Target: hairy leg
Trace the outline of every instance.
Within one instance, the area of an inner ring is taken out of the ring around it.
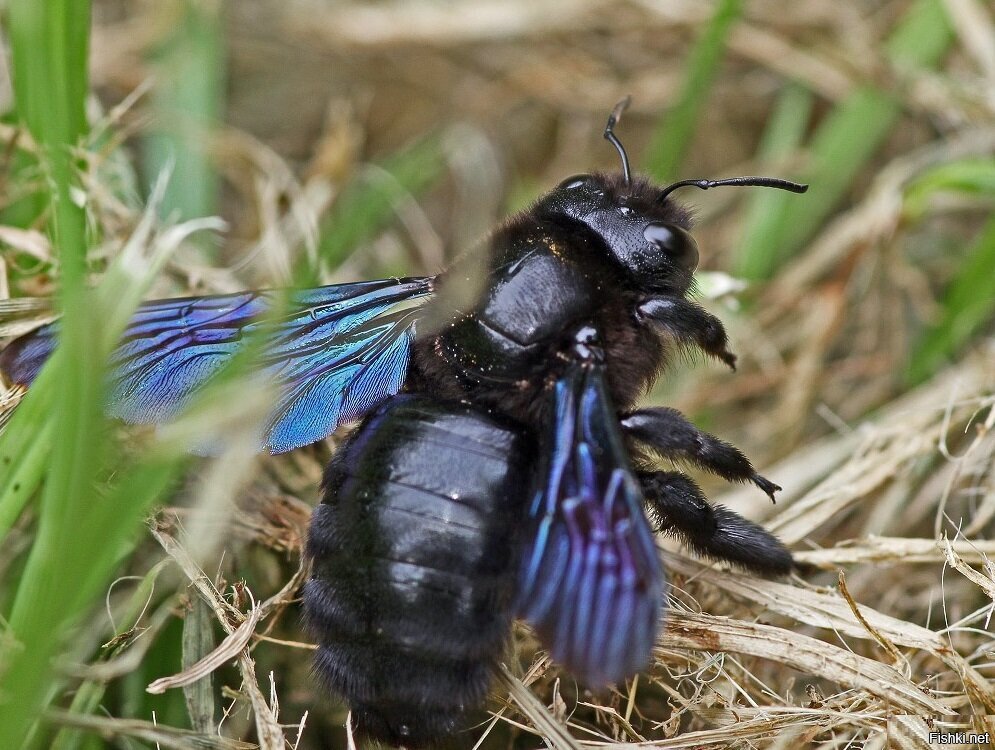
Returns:
[[[745,569],[765,575],[786,575],[794,564],[791,554],[778,539],[761,527],[725,507],[710,505],[696,484],[687,476],[678,472],[639,472],[639,478],[650,513],[659,530],[672,533],[698,556],[726,561]]]
[[[736,356],[729,351],[727,335],[723,325],[720,320],[696,304],[683,298],[667,296],[648,299],[639,306],[637,313],[640,319],[662,328],[682,345],[695,345],[708,354],[721,360],[731,368],[735,369]]]
[[[700,430],[692,424],[677,410],[663,407],[638,410],[624,417],[621,422],[625,434],[663,458],[688,462],[702,469],[709,471],[730,481],[751,481],[774,500],[774,494],[780,487],[757,473],[751,463],[744,454],[732,445]]]

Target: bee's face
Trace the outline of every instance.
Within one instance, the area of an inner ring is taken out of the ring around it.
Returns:
[[[568,217],[585,225],[601,239],[615,261],[625,269],[636,287],[682,293],[687,290],[699,260],[697,244],[688,231],[690,223],[687,212],[668,199],[662,199],[663,191],[640,179],[627,186],[618,176],[578,175],[564,181],[537,205],[538,210]]]

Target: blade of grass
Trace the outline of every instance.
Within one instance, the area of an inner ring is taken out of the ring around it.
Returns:
[[[35,552],[43,542],[41,528],[28,562],[11,619],[12,628],[30,623],[36,630],[16,629],[21,648],[13,652],[4,676],[6,685],[17,685],[0,708],[0,741],[3,747],[20,748],[37,717],[40,705],[55,693],[60,682],[50,675],[50,660],[62,647],[62,639],[72,621],[93,602],[106,585],[107,579],[123,557],[130,553],[144,517],[151,506],[171,485],[187,457],[173,452],[144,462],[126,471],[118,483],[104,497],[94,498],[90,506],[71,515],[76,536],[57,551],[50,551],[43,557]],[[23,591],[37,591],[40,587],[34,580],[39,569],[56,579],[45,591],[52,598],[30,600],[21,605]]]
[[[50,455],[54,427],[50,416],[54,398],[53,393],[59,377],[60,348],[45,366],[0,436],[0,466],[12,468],[0,476],[0,541],[4,537],[40,483]],[[148,284],[134,278],[131,268],[143,267],[147,281],[156,274],[179,243],[191,233],[204,229],[220,230],[224,224],[213,218],[191,221],[171,228],[152,240],[154,214],[148,210],[115,263],[107,271],[101,285],[103,299],[115,301],[116,309],[101,316],[103,336],[101,346],[106,350],[115,343],[115,336],[127,323],[130,313],[141,299]],[[162,177],[153,192],[152,203],[158,206],[168,181]],[[148,254],[146,245],[154,243],[155,252]]]
[[[207,135],[221,118],[225,80],[225,56],[219,3],[208,3],[191,0],[174,0],[166,3],[166,10],[176,19],[171,32],[159,45],[152,57],[152,67],[157,78],[151,97],[152,108],[159,126],[144,139],[143,150],[146,174],[156,177],[171,163],[174,174],[161,207],[161,216],[184,220],[211,215],[216,212],[220,180],[208,154]]]
[[[112,460],[101,409],[104,402],[104,362],[122,328],[143,287],[134,269],[147,269],[127,248],[115,270],[97,295],[86,290],[87,248],[84,211],[72,198],[79,185],[72,153],[85,135],[84,105],[89,17],[89,3],[59,0],[48,3],[17,0],[10,6],[10,32],[18,109],[41,151],[41,161],[51,184],[53,246],[59,248],[61,321],[57,351],[48,367],[52,384],[50,420],[57,426],[39,509],[36,535],[17,586],[9,618],[9,642],[17,643],[3,654],[5,685],[11,686],[0,703],[0,748],[22,748],[45,704],[56,696],[62,680],[51,673],[52,658],[60,651],[69,629],[91,603],[122,556],[131,549],[138,524],[153,501],[165,490],[183,463],[173,452],[129,467]],[[103,475],[119,478],[109,490],[98,479]],[[147,237],[152,219],[146,217],[143,236]],[[38,431],[48,422],[42,417]]]
[[[777,221],[767,218],[768,225],[762,235],[758,228],[748,227],[745,233],[750,242],[741,246],[740,253],[752,258],[771,252],[775,260],[768,268],[776,267],[776,262],[793,254],[809,239],[840,201],[856,175],[889,134],[902,112],[901,100],[893,93],[863,85],[841,102],[819,126],[810,142],[808,163],[797,178],[811,186],[803,200],[782,192],[771,199],[768,212],[780,215]],[[953,38],[953,30],[940,0],[917,0],[887,41],[886,57],[897,68],[932,68],[939,63]]]
[[[47,193],[39,183],[39,165],[36,156],[23,149],[15,147],[11,157],[5,181],[11,192],[0,214],[0,223],[5,225],[26,228],[33,227],[45,211],[49,202]]]
[[[73,146],[86,131],[85,101],[88,90],[88,56],[90,4],[84,1],[55,0],[45,3],[34,3],[27,0],[12,0],[9,4],[9,24],[13,69],[13,78],[18,114],[29,129],[36,142],[46,148],[60,150],[68,157],[66,146]],[[28,46],[23,43],[30,40],[39,46]],[[46,86],[43,96],[36,86]]]
[[[111,658],[124,659],[122,655],[130,648],[136,647],[138,626],[154,597],[156,581],[163,570],[169,565],[169,561],[163,559],[147,572],[126,602],[115,613],[116,626],[111,641],[102,647],[96,662],[104,667]],[[68,713],[85,715],[97,712],[106,694],[107,681],[103,679],[87,679],[75,689]],[[80,750],[88,739],[82,731],[70,728],[64,728],[59,730],[50,743],[49,750]],[[142,638],[154,638],[157,628],[153,614],[151,625],[140,633]]]
[[[91,539],[119,540],[117,544],[108,544],[109,550],[97,556],[92,549],[75,549],[66,554],[67,562],[73,562],[74,557],[87,565],[78,579],[78,589],[63,605],[73,605],[72,610],[79,611],[102,591],[109,575],[122,555],[131,549],[134,539],[142,528],[142,523],[154,501],[162,495],[174,480],[183,464],[192,460],[182,446],[171,446],[144,458],[141,463],[128,470],[101,500],[106,512],[77,514],[77,527],[82,538]]]
[[[166,230],[153,239],[155,208],[166,186],[164,177],[157,185],[150,208],[91,298],[101,321],[92,340],[98,387],[95,403],[97,415],[90,424],[90,454],[95,462],[87,476],[80,470],[76,475],[86,482],[59,510],[65,517],[52,520],[51,508],[55,506],[50,494],[54,485],[67,494],[60,472],[66,468],[58,463],[58,440],[42,501],[37,535],[17,591],[11,618],[11,629],[21,643],[4,677],[18,686],[17,699],[0,705],[0,747],[19,747],[38,714],[38,706],[56,695],[61,680],[50,675],[50,661],[62,648],[62,639],[104,590],[113,571],[132,550],[147,511],[166,492],[190,459],[186,443],[159,444],[155,451],[130,465],[113,454],[103,434],[103,363],[151,279],[171,252],[190,232],[219,226],[215,219],[194,220]],[[65,355],[64,335],[53,358],[58,366]],[[66,368],[49,366],[45,368],[64,378]],[[98,481],[99,476],[114,476],[114,482]],[[24,715],[19,718],[9,716],[18,710]],[[144,277],[136,277],[135,268],[141,269]],[[154,252],[144,252],[150,242]]]
[[[672,182],[676,178],[700,120],[700,112],[706,102],[724,53],[729,31],[742,14],[742,0],[720,0],[718,7],[688,56],[682,87],[676,103],[657,128],[651,141],[644,162],[645,169],[659,182]]]
[[[921,335],[912,352],[906,374],[907,383],[916,384],[926,379],[967,343],[970,336],[995,314],[995,286],[992,281],[995,277],[995,220],[991,220],[982,229],[968,248],[943,296],[941,317]],[[926,211],[930,198],[937,193],[950,192],[971,196],[995,196],[995,160],[988,158],[972,158],[942,164],[924,174],[906,189],[903,209],[906,216],[914,220]]]
[[[749,195],[749,205],[744,223],[746,228],[740,242],[740,248],[736,258],[736,274],[750,280],[766,278],[773,274],[777,259],[766,239],[774,234],[781,219],[781,211],[784,197],[774,190],[756,190]],[[770,121],[763,134],[758,151],[758,162],[772,166],[762,171],[778,174],[777,165],[790,157],[798,151],[812,113],[814,97],[811,91],[795,83],[789,83],[780,94]]]
[[[20,647],[10,651],[4,684],[18,686],[0,706],[0,747],[21,748],[51,688],[49,677],[49,662],[63,616],[58,610],[64,587],[60,585],[60,552],[73,542],[70,532],[73,508],[84,508],[83,497],[90,490],[99,441],[94,439],[94,405],[88,402],[99,385],[88,355],[93,334],[89,327],[92,313],[84,303],[86,263],[85,218],[82,208],[73,202],[71,192],[75,185],[72,150],[86,132],[85,105],[90,3],[66,0],[38,3],[28,0],[13,0],[8,10],[15,99],[18,112],[41,151],[40,158],[52,186],[51,197],[53,246],[59,248],[61,277],[60,302],[67,321],[61,332],[59,355],[50,367],[61,387],[53,398],[61,429],[54,446],[39,516],[37,536],[18,586],[9,620],[10,632]]]
[[[194,599],[190,609],[183,621],[182,664],[184,670],[202,659],[213,651],[216,645],[213,626],[214,622],[213,614],[208,604],[198,597]],[[182,687],[191,726],[194,730],[207,734],[215,734],[215,705],[212,672],[193,683]]]
[[[120,679],[118,690],[128,698],[121,705],[119,716],[154,717],[159,724],[174,727],[189,727],[182,690],[170,691],[162,695],[150,695],[144,688],[157,677],[174,672],[182,657],[182,621],[177,618],[170,618],[157,635],[155,642],[143,656],[137,668]]]
[[[43,477],[49,465],[54,428],[51,417],[59,366],[54,360],[43,368],[32,387],[19,404],[0,435],[0,520],[0,543],[4,540],[8,532],[23,511],[27,503],[41,485]]]
[[[35,421],[34,416],[36,402],[29,403],[21,402],[0,442],[0,464],[7,468],[0,477],[0,542],[5,537],[41,484],[48,465],[53,437],[53,426],[47,405],[43,407],[41,416]],[[50,385],[39,384],[41,394],[49,393]],[[18,444],[16,436],[22,433],[26,434],[26,441]]]
[[[937,192],[951,191],[969,195],[995,195],[995,159],[988,159],[971,159],[954,161],[937,167],[924,175],[906,189],[903,209],[906,214],[916,218],[925,211],[927,200]]]
[[[945,294],[941,319],[925,333],[913,353],[907,373],[907,381],[913,384],[923,381],[938,368],[953,354],[963,347],[975,332],[995,315],[995,217],[991,217],[966,253],[955,277]]]
[[[439,142],[435,137],[419,142],[392,155],[381,166],[382,174],[378,177],[353,179],[337,198],[328,218],[323,222],[318,251],[324,268],[333,269],[339,266],[358,245],[370,239],[392,218],[394,206],[399,198],[405,195],[417,194],[428,188],[441,174],[444,164]],[[307,285],[307,280],[299,280],[298,285]]]

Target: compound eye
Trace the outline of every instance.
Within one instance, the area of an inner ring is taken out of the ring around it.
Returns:
[[[562,181],[557,188],[559,190],[574,190],[585,187],[594,185],[596,181],[593,175],[589,174],[580,174],[568,178]]]
[[[677,265],[688,270],[694,270],[698,264],[699,258],[698,248],[696,242],[690,234],[683,229],[673,224],[651,223],[644,229],[644,236],[647,242],[667,255]]]

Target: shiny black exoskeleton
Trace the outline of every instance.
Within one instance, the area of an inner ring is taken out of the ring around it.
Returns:
[[[791,555],[772,535],[725,508],[711,506],[691,479],[679,472],[652,470],[655,459],[681,460],[734,481],[751,481],[773,498],[778,486],[760,476],[737,448],[698,430],[674,409],[632,409],[675,351],[694,346],[734,367],[722,322],[686,298],[699,257],[688,211],[669,198],[676,187],[733,184],[770,186],[802,192],[805,187],[769,178],[682,182],[663,188],[630,176],[625,154],[613,136],[617,109],[605,133],[624,157],[622,174],[574,176],[496,230],[478,255],[462,259],[433,282],[439,293],[425,306],[434,324],[415,336],[404,390],[366,418],[337,454],[325,476],[323,504],[315,511],[307,549],[316,567],[303,595],[308,624],[320,643],[316,671],[331,689],[347,698],[358,730],[396,745],[421,746],[458,730],[481,703],[516,614],[531,621],[554,656],[584,681],[602,683],[621,679],[648,662],[666,587],[637,505],[645,503],[657,528],[675,534],[696,552],[764,574],[784,574],[792,565]],[[480,294],[469,303],[454,304],[443,290],[477,284],[481,267],[486,279]]]
[[[303,590],[307,622],[322,638],[314,668],[330,689],[348,697],[355,722],[368,733],[398,745],[421,745],[459,729],[466,711],[480,705],[487,693],[493,663],[502,653],[512,623],[517,535],[534,453],[528,434],[511,423],[459,404],[443,404],[427,397],[399,395],[375,412],[337,454],[325,474],[326,498],[313,515],[307,551],[314,561],[314,575]]]

